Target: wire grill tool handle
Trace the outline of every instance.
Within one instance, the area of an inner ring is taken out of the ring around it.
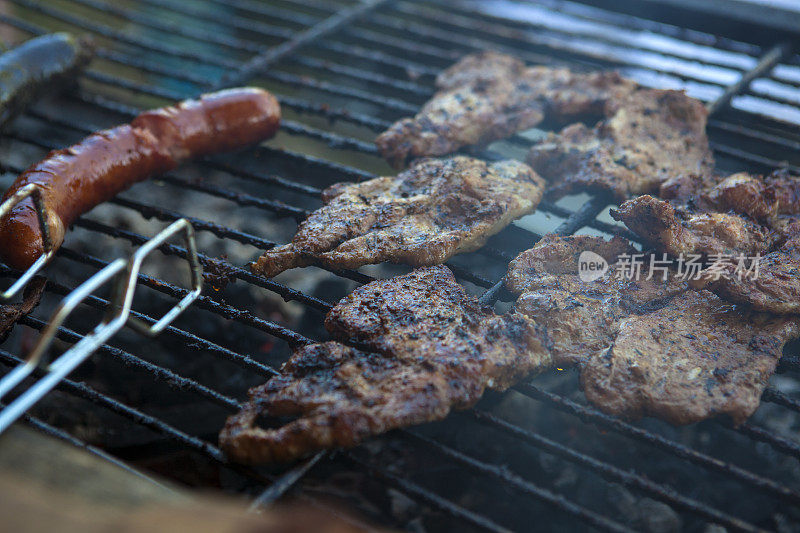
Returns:
[[[49,228],[47,223],[48,217],[47,209],[42,199],[42,190],[38,184],[31,183],[20,189],[0,205],[0,219],[4,218],[14,207],[26,199],[31,197],[36,211],[42,236],[44,253],[6,290],[0,293],[0,301],[8,300],[13,297],[48,263],[55,253]]]
[[[80,303],[102,286],[112,281],[115,283],[115,294],[104,318],[93,331],[47,366],[44,370],[45,374],[14,401],[0,412],[0,434],[94,352],[127,324],[143,334],[152,335],[158,334],[190,305],[201,293],[203,284],[202,269],[198,256],[193,227],[186,219],[179,219],[142,245],[127,261],[121,258],[114,261],[79,286],[62,300],[25,362],[18,366],[0,381],[0,400],[43,364],[46,353],[53,341],[59,328]],[[150,326],[131,318],[130,313],[141,267],[145,258],[178,232],[183,232],[186,241],[187,259],[190,266],[192,290],[156,323]]]

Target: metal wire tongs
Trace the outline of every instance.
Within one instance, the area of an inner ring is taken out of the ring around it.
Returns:
[[[43,242],[44,253],[6,290],[0,293],[0,303],[13,297],[48,263],[55,253],[55,249],[52,244],[52,240],[47,222],[47,215],[40,187],[35,183],[31,183],[19,189],[19,190],[0,205],[0,220],[4,217],[18,204],[27,198],[31,198],[36,210]]]
[[[161,332],[201,294],[203,282],[202,269],[198,256],[193,226],[185,219],[179,219],[160,232],[136,250],[128,260],[119,258],[109,264],[75,289],[62,300],[25,362],[21,364],[0,380],[0,400],[15,388],[38,368],[42,368],[45,373],[40,379],[0,412],[0,434],[102,345],[128,324],[142,334],[153,336]],[[142,263],[149,254],[178,232],[183,232],[186,243],[186,258],[190,265],[192,290],[158,321],[151,326],[129,316]],[[59,328],[78,305],[95,291],[111,280],[115,280],[114,293],[104,318],[91,332],[46,367],[44,358]],[[38,201],[38,189],[25,187],[0,207],[0,217],[23,199],[32,196],[36,204],[45,239],[45,254],[30,268],[0,298],[8,298],[18,292],[49,259],[53,254],[45,228],[46,214]]]

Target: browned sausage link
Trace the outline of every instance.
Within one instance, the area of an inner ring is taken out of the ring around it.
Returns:
[[[131,123],[95,133],[71,147],[50,152],[47,157],[21,174],[5,194],[3,201],[25,185],[36,182],[42,189],[44,203],[50,216],[48,223],[54,247],[61,246],[67,228],[82,214],[140,181],[173,168],[186,159],[246,146],[272,137],[277,131],[280,121],[280,105],[270,93],[256,88],[237,88],[204,95],[197,100],[187,100],[177,105],[145,112],[136,117]],[[42,237],[33,202],[29,199],[17,205],[0,223],[0,257],[12,267],[23,269],[31,265],[43,252]]]

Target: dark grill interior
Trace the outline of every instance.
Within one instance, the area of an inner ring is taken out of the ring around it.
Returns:
[[[286,120],[278,137],[258,148],[202,161],[138,186],[80,219],[46,273],[51,281],[44,303],[21,323],[0,350],[3,373],[21,361],[58,300],[114,258],[127,255],[172,220],[187,216],[195,227],[207,277],[205,294],[157,340],[147,340],[126,329],[96,354],[26,417],[26,423],[103,455],[190,485],[248,494],[261,506],[282,497],[354,509],[375,523],[417,531],[467,529],[552,531],[589,525],[599,530],[714,531],[712,523],[733,530],[796,530],[800,525],[800,466],[797,346],[786,355],[757,415],[739,429],[717,420],[679,429],[650,419],[634,425],[603,414],[585,403],[573,371],[545,375],[436,424],[394,432],[351,451],[323,454],[288,468],[254,469],[231,465],[216,446],[216,434],[226,416],[236,410],[248,389],[274,373],[294,345],[326,338],[321,319],[332,303],[359,284],[408,270],[389,265],[335,273],[314,267],[288,272],[271,281],[254,277],[244,265],[262,250],[290,239],[296,222],[319,205],[319,190],[337,181],[366,179],[391,170],[377,157],[372,138],[395,119],[412,114],[432,93],[433,75],[466,53],[491,48],[512,53],[529,62],[592,69],[614,68],[647,86],[684,89],[712,106],[709,132],[721,171],[763,171],[800,162],[800,58],[779,31],[760,30],[733,35],[723,19],[705,13],[704,31],[675,26],[676,9],[661,8],[668,23],[572,2],[457,2],[389,1],[352,2],[223,0],[187,1],[10,0],[0,6],[0,35],[8,44],[57,29],[95,35],[98,56],[73,92],[42,101],[21,117],[0,143],[1,187],[7,187],[18,173],[50,149],[73,143],[94,130],[126,121],[138,111],[229,85],[250,84],[269,88],[280,98]],[[455,257],[448,266],[477,295],[496,285],[511,258],[549,231],[630,234],[607,218],[608,201],[581,196],[541,205],[538,212],[503,231],[478,252]],[[151,324],[187,292],[181,246],[169,245],[147,263],[133,313]],[[104,295],[91,298],[60,332],[54,352],[66,350],[97,323],[107,303]],[[537,132],[525,132],[480,154],[520,156]],[[0,266],[7,283],[18,274]]]

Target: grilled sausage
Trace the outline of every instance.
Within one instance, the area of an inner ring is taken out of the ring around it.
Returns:
[[[65,84],[87,65],[92,56],[93,46],[87,38],[77,38],[67,33],[55,33],[31,39],[0,56],[0,129],[4,126],[30,102],[45,90],[51,90]]]
[[[280,122],[280,109],[277,100],[268,92],[255,88],[237,88],[205,95],[196,100],[187,100],[177,105],[145,112],[136,117],[131,123],[95,133],[71,147],[50,152],[44,159],[21,174],[6,193],[3,201],[28,183],[40,184],[49,217],[48,226],[54,248],[61,245],[66,230],[80,215],[140,181],[174,168],[184,160],[253,144],[271,137],[276,133]],[[12,267],[23,269],[31,265],[43,252],[42,236],[33,202],[28,198],[16,206],[0,223],[0,257]]]

